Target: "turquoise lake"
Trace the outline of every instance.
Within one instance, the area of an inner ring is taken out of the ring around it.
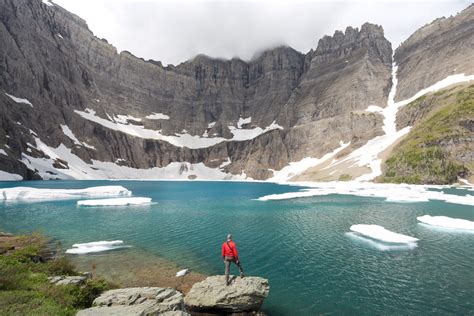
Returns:
[[[40,231],[61,241],[65,250],[75,243],[120,239],[134,248],[118,250],[125,255],[135,249],[170,260],[185,268],[205,274],[222,274],[224,269],[220,254],[220,247],[227,233],[232,233],[239,249],[242,263],[247,274],[269,278],[270,294],[265,302],[263,310],[270,315],[362,314],[367,315],[457,315],[474,313],[474,234],[435,229],[417,223],[416,217],[423,215],[439,215],[474,220],[474,207],[435,201],[419,203],[390,203],[381,198],[334,195],[266,202],[253,200],[264,195],[296,191],[301,188],[266,183],[220,182],[126,181],[34,181],[12,183],[0,182],[0,187],[26,186],[49,188],[83,188],[101,185],[121,185],[132,191],[134,196],[151,197],[156,204],[136,207],[76,207],[76,200],[0,203],[0,229],[14,233]],[[349,227],[354,224],[377,224],[396,232],[419,238],[418,246],[412,249],[382,251],[371,243],[349,236]],[[466,190],[449,189],[451,194],[468,194]]]

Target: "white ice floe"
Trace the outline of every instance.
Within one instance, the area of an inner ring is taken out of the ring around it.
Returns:
[[[110,129],[119,131],[136,137],[148,139],[153,139],[165,141],[177,147],[186,147],[192,149],[207,148],[226,141],[238,141],[249,140],[274,129],[281,129],[283,128],[274,122],[269,126],[264,129],[258,127],[251,129],[239,129],[232,127],[231,132],[234,136],[230,139],[219,137],[208,138],[196,135],[191,135],[187,132],[173,135],[163,135],[160,130],[154,130],[146,129],[143,125],[127,124],[127,120],[133,119],[139,122],[140,119],[127,116],[109,117],[109,119],[105,119],[97,116],[95,111],[91,109],[86,109],[86,111],[74,111],[82,117]]]
[[[7,156],[8,156],[8,155],[4,149],[0,149],[0,154]]]
[[[474,221],[471,221],[463,219],[452,218],[444,216],[435,216],[425,215],[423,216],[417,217],[417,220],[422,223],[425,224],[442,228],[461,230],[466,230],[474,232]]]
[[[161,113],[153,113],[150,115],[146,116],[147,119],[152,120],[169,120],[170,118],[169,116]]]
[[[336,166],[343,163],[352,162],[352,166],[358,167],[365,166],[370,168],[371,172],[358,177],[356,181],[370,181],[382,174],[381,166],[382,162],[380,154],[386,150],[398,140],[409,132],[411,127],[406,127],[398,131],[396,128],[396,118],[399,109],[420,97],[428,93],[434,92],[447,87],[451,85],[474,80],[474,75],[466,76],[464,74],[452,75],[418,92],[411,98],[398,102],[394,101],[398,82],[397,75],[398,68],[394,62],[392,69],[392,87],[388,97],[387,107],[383,108],[371,105],[365,111],[381,113],[384,117],[383,126],[384,135],[378,136],[370,140],[364,145],[342,159],[335,162],[331,165]]]
[[[245,118],[240,117],[237,123],[237,127],[240,129],[241,129],[243,125],[248,124],[250,124],[252,119],[251,117]]]
[[[15,174],[7,172],[0,170],[0,181],[19,181],[23,180],[23,177],[17,174]],[[0,188],[0,200],[2,200],[1,192],[2,192]]]
[[[193,164],[189,163],[173,162],[162,168],[158,167],[146,169],[138,169],[119,165],[113,162],[104,162],[91,159],[91,163],[87,163],[71,152],[71,150],[62,144],[56,148],[50,147],[43,143],[40,139],[35,137],[36,148],[51,158],[39,158],[33,157],[25,153],[22,154],[22,162],[31,170],[36,170],[43,179],[73,179],[82,180],[105,179],[192,179],[194,178],[204,180],[233,180],[246,179],[244,174],[235,175],[224,172],[218,168],[212,168],[208,167],[202,163]],[[60,158],[68,163],[68,169],[59,169],[52,166]]]
[[[189,270],[188,269],[184,269],[180,271],[179,270],[176,274],[176,277],[180,277],[184,276],[189,273]]]
[[[96,187],[91,187],[83,189],[47,189],[43,188],[21,187],[8,188],[0,189],[0,200],[43,200],[66,199],[70,199],[82,197],[121,196],[127,196],[131,195],[131,192],[122,186],[100,186]]]
[[[74,144],[81,146],[83,146],[90,149],[95,149],[95,147],[88,144],[84,142],[79,141],[70,128],[66,125],[60,125],[62,130],[64,134],[74,142]]]
[[[287,166],[278,171],[274,171],[273,176],[267,181],[274,182],[282,182],[287,181],[293,177],[299,175],[310,168],[314,167],[322,163],[335,156],[339,152],[348,146],[351,143],[343,143],[341,140],[340,147],[336,148],[333,152],[328,153],[320,158],[314,158],[308,157],[301,160],[297,162],[292,162]]]
[[[350,230],[359,234],[366,237],[385,243],[402,244],[406,244],[415,243],[419,240],[413,237],[393,232],[384,228],[384,227],[377,225],[373,225],[360,224],[356,225],[351,225]]]
[[[7,93],[4,94],[6,95],[11,98],[11,99],[17,103],[22,104],[26,104],[30,106],[31,107],[33,107],[32,103],[28,100],[23,98],[16,97]]]
[[[304,197],[323,196],[333,194],[384,198],[389,202],[427,202],[430,200],[438,200],[456,204],[469,205],[474,205],[474,196],[468,195],[461,195],[447,194],[442,191],[433,190],[434,188],[439,189],[445,188],[445,186],[438,186],[416,185],[382,183],[360,182],[356,181],[340,182],[323,182],[317,183],[313,182],[287,183],[296,186],[308,187],[300,191],[268,195],[257,199],[262,201],[275,200],[281,200]]]
[[[77,206],[120,206],[135,205],[139,205],[150,204],[152,199],[145,197],[130,197],[126,198],[115,198],[103,199],[83,200],[77,201]]]
[[[122,240],[116,240],[114,241],[102,241],[86,243],[73,244],[71,249],[67,249],[65,253],[74,254],[84,254],[100,252],[108,251],[112,250],[125,248],[129,248],[131,246],[124,246]]]
[[[409,250],[413,249],[417,247],[417,243],[395,244],[397,243],[386,243],[375,240],[370,238],[364,237],[358,233],[352,232],[347,232],[346,235],[347,236],[356,242],[364,244],[381,251],[400,251]]]

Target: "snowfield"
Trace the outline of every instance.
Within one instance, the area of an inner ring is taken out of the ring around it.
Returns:
[[[141,121],[141,119],[128,116],[119,115],[105,119],[97,116],[95,111],[91,109],[87,109],[84,111],[73,110],[78,114],[85,119],[94,122],[107,128],[125,133],[139,138],[161,140],[169,143],[177,147],[184,147],[192,149],[207,148],[226,141],[237,141],[250,140],[269,131],[277,129],[284,129],[274,122],[269,126],[263,129],[259,127],[251,129],[241,129],[230,126],[229,128],[234,136],[230,139],[219,137],[204,137],[196,135],[191,135],[184,130],[180,133],[173,135],[163,135],[160,130],[153,130],[147,129],[142,125],[128,124],[127,120]]]

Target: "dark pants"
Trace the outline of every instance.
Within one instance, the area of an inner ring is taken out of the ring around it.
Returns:
[[[232,262],[238,266],[239,270],[241,275],[243,275],[243,269],[240,263],[240,260],[238,263],[235,258],[236,257],[226,257],[224,258],[225,268],[225,273],[226,281],[228,284],[229,278],[229,274],[230,266]]]

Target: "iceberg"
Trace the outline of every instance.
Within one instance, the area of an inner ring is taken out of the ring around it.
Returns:
[[[452,218],[444,216],[435,216],[426,215],[418,217],[417,216],[417,220],[422,223],[425,224],[442,228],[455,229],[464,230],[468,230],[474,232],[474,221],[471,221],[462,219]]]
[[[377,225],[371,225],[360,224],[356,225],[351,225],[350,230],[364,237],[367,237],[384,243],[395,244],[411,244],[415,243],[419,240],[413,237],[400,234],[388,230],[381,226]]]
[[[180,277],[184,276],[189,273],[189,270],[188,269],[184,269],[180,271],[179,270],[176,274],[176,277]]]
[[[124,248],[128,248],[131,246],[124,246],[122,240],[116,240],[114,241],[103,241],[84,243],[73,244],[71,249],[67,249],[65,253],[74,254],[84,254],[91,253],[100,252],[118,249]]]
[[[66,199],[72,199],[86,196],[90,197],[111,196],[127,196],[131,195],[131,192],[122,186],[100,186],[96,187],[91,187],[83,189],[50,189],[26,187],[19,187],[0,189],[0,200],[43,200]]]
[[[151,198],[141,197],[130,197],[128,198],[116,198],[104,199],[84,200],[78,201],[77,204],[79,206],[116,206],[137,205],[150,204],[151,202]]]

